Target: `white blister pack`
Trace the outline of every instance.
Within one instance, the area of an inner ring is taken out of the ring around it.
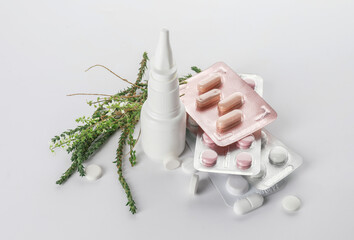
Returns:
[[[228,146],[224,147],[219,147],[199,128],[196,139],[195,155],[194,160],[194,167],[199,171],[220,173],[242,175],[255,175],[259,173],[261,169],[260,159],[261,145],[261,131],[257,131],[250,136]],[[263,79],[257,75],[249,74],[240,74],[241,78],[246,81],[249,86],[255,90],[261,97],[263,93]],[[210,157],[214,158],[214,159],[205,161],[205,152]],[[244,156],[247,158],[244,162]],[[215,160],[216,155],[216,162]]]
[[[208,142],[208,136],[200,130],[197,135],[196,142],[195,154],[194,159],[194,166],[197,170],[205,172],[211,172],[228,174],[245,175],[255,175],[259,173],[261,169],[261,132],[259,131],[253,134],[254,140],[250,146],[246,149],[241,148],[235,143],[225,147],[220,147],[211,142]],[[247,154],[248,159],[246,161],[240,160],[240,156],[245,155],[243,154]],[[216,157],[210,155],[212,152]],[[215,159],[209,160],[210,157]],[[241,163],[245,162],[245,164]]]
[[[262,79],[259,75],[251,74],[239,74],[239,75],[241,78],[243,80],[252,88],[259,94],[257,95],[263,96],[263,77]]]
[[[272,135],[266,130],[262,130],[261,139],[262,137],[261,165],[261,169],[260,173],[255,176],[248,176],[247,179],[254,187],[261,191],[266,190],[270,188],[285,178],[301,165],[302,165],[303,161],[302,157],[297,154]]]
[[[196,135],[188,129],[186,129],[186,140],[187,144],[192,152],[196,151],[195,150],[196,140]]]
[[[256,193],[261,195],[265,197],[278,191],[284,185],[284,180],[267,189],[262,191],[256,188],[254,183],[248,181],[242,176],[229,175],[227,174],[208,173],[209,178],[221,196],[227,206],[233,207],[235,202],[241,199],[243,199],[252,194]],[[236,180],[235,178],[237,186],[233,187],[231,186],[229,181],[231,177],[241,178]],[[244,191],[235,192],[235,189],[243,189]],[[245,183],[241,180],[243,180],[248,184],[245,188]]]

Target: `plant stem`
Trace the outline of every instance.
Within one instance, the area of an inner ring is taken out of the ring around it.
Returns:
[[[126,82],[138,88],[141,88],[137,85],[136,85],[133,83],[124,78],[121,77],[108,68],[102,65],[98,64],[94,65],[88,68],[85,72],[86,72],[95,67],[100,67],[104,68],[117,77]]]

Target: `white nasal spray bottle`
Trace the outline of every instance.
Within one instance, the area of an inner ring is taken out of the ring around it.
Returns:
[[[148,97],[143,106],[141,112],[141,140],[143,149],[146,155],[152,159],[162,160],[166,168],[171,170],[179,167],[180,163],[178,157],[183,151],[185,147],[186,121],[186,114],[184,105],[181,102],[179,96],[179,85],[176,65],[173,58],[169,38],[169,31],[166,29],[161,29],[160,36],[155,55],[152,59],[150,68],[148,86]]]

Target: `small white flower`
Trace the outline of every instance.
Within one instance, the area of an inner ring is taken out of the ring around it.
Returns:
[[[114,109],[109,109],[109,110],[106,115],[108,116],[112,116],[112,115],[114,111]]]
[[[122,102],[118,105],[121,107],[123,107],[127,105],[129,103],[125,102]]]

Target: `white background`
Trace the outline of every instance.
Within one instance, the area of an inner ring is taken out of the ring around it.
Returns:
[[[124,1],[112,0],[96,1],[72,0],[50,1],[0,1],[0,70],[1,88],[0,99],[1,149],[0,202],[0,239],[15,239],[202,239],[353,239],[354,189],[353,145],[354,129],[353,91],[354,83],[354,1],[348,1],[176,1]],[[137,203],[138,213],[132,217],[125,205],[125,195],[117,179],[116,169],[113,162],[119,134],[115,134],[105,146],[88,162],[102,165],[105,174],[98,182],[89,182],[75,174],[64,186],[57,186],[55,182],[71,163],[64,150],[52,155],[48,148],[50,138],[66,129],[75,127],[74,118],[93,112],[86,102],[87,97],[67,97],[66,94],[81,92],[114,94],[127,85],[102,69],[84,70],[94,64],[103,64],[124,77],[134,82],[143,50],[152,55],[157,42],[159,30],[163,27],[170,29],[172,46],[180,75],[189,73],[190,66],[196,65],[204,69],[218,61],[224,61],[237,72],[258,74],[265,79],[264,97],[278,113],[278,119],[266,128],[290,147],[304,157],[304,165],[291,176],[285,189],[269,198],[263,207],[241,218],[235,216],[231,208],[227,207],[209,182],[203,181],[198,196],[188,196],[189,177],[180,170],[166,172],[160,164],[147,159],[138,147],[138,165],[133,168],[125,164],[125,173]],[[294,215],[284,214],[279,203],[286,194],[295,194],[303,200],[303,208]]]

